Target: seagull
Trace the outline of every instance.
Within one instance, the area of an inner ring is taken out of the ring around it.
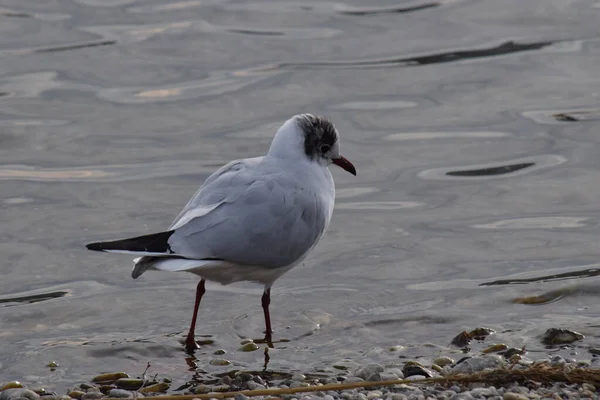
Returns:
[[[206,280],[226,285],[236,282],[249,281],[265,285],[261,301],[265,322],[265,342],[272,346],[272,331],[269,311],[271,287],[275,280],[301,262],[320,240],[328,226],[333,212],[335,197],[335,186],[328,166],[334,164],[356,176],[356,170],[352,163],[340,155],[339,134],[333,123],[325,117],[308,114],[298,114],[289,119],[278,129],[266,156],[236,160],[225,165],[209,176],[168,228],[162,232],[126,239],[86,244],[88,250],[136,255],[131,276],[135,279],[148,270],[181,271],[190,272],[199,276],[193,316],[185,342],[186,349],[191,353],[199,347],[194,338],[197,315],[201,299],[204,294]]]

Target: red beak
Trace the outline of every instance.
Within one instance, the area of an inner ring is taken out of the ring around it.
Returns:
[[[356,176],[356,170],[352,163],[342,156],[339,156],[341,157],[332,160],[334,164],[340,167],[350,173]]]

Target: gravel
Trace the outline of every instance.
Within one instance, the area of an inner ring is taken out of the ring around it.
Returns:
[[[484,354],[463,358],[457,361],[447,357],[440,357],[427,363],[423,360],[406,360],[390,365],[372,363],[348,370],[336,370],[335,375],[327,376],[323,374],[314,375],[310,373],[276,374],[235,371],[215,377],[203,384],[195,383],[185,389],[169,392],[173,394],[201,394],[276,388],[297,388],[338,383],[358,383],[366,381],[381,381],[402,379],[407,376],[408,380],[425,378],[424,373],[437,378],[447,374],[479,372],[499,368],[523,369],[533,365],[543,364],[566,370],[577,367],[600,368],[595,358],[591,361],[581,361],[555,356],[533,361],[521,355],[508,361],[499,355]],[[580,385],[557,383],[547,386],[532,381],[526,385],[510,384],[497,386],[481,383],[457,384],[419,383],[415,382],[364,388],[345,389],[340,391],[328,390],[272,396],[253,397],[253,399],[272,400],[279,398],[286,400],[414,400],[447,399],[455,400],[468,399],[518,400],[533,399],[600,399],[600,388],[588,382]],[[143,387],[133,390],[122,389],[124,382],[134,384],[135,380],[122,372],[93,378],[92,384],[83,383],[64,394],[51,393],[43,389],[28,388],[19,382],[0,383],[0,400],[97,400],[105,398],[141,398],[165,394],[169,390],[170,380],[144,382]],[[249,398],[238,393],[235,400],[243,400]]]

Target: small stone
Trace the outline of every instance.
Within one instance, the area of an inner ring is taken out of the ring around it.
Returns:
[[[437,372],[441,374],[442,373],[444,372],[444,369],[438,365],[436,364],[432,364],[431,366],[431,370],[432,369]]]
[[[413,364],[409,364],[407,363],[402,370],[405,379],[409,377],[418,375],[426,377],[431,377],[431,373],[428,370],[421,366]]]
[[[408,400],[408,397],[406,395],[397,393],[393,393],[395,394],[392,394],[392,400]]]
[[[257,375],[253,376],[252,379],[253,381],[262,385],[266,384],[265,383],[261,376]]]
[[[209,364],[215,366],[226,366],[231,364],[231,362],[225,359],[218,358],[210,360]]]
[[[593,392],[596,392],[596,388],[593,384],[587,383],[583,383],[582,386],[583,389],[586,390]]]
[[[80,400],[83,396],[85,393],[81,391],[76,390],[68,393],[68,397],[69,396],[72,398]]]
[[[292,375],[291,379],[295,381],[304,381],[306,378],[305,374],[297,373]]]
[[[364,382],[364,379],[360,377],[356,376],[352,376],[350,377],[349,377],[343,382],[348,383],[355,383]]]
[[[412,375],[407,377],[406,377],[403,379],[410,381],[417,381],[422,380],[427,378],[427,376],[423,375]]]
[[[195,387],[194,392],[196,394],[204,394],[208,393],[213,389],[209,386],[204,384],[200,384]]]
[[[140,389],[143,385],[145,380],[141,379],[129,378],[119,378],[115,383],[116,386],[121,389],[130,390],[136,390]]]
[[[259,346],[253,342],[249,342],[240,347],[240,349],[239,350],[243,352],[250,352],[255,351],[259,349]]]
[[[3,385],[0,389],[0,391],[2,391],[8,389],[22,388],[24,387],[22,383],[18,381],[12,381]]]
[[[128,374],[124,372],[114,372],[112,373],[108,373],[102,374],[95,376],[92,380],[93,383],[112,383],[122,378],[129,378]]]
[[[366,381],[375,382],[375,381],[378,382],[382,381],[381,373],[376,373],[374,374],[373,374],[366,379]]]
[[[111,389],[109,393],[109,397],[114,398],[128,398],[133,397],[133,393],[130,391],[122,389]]]
[[[216,355],[222,355],[226,354],[226,350],[222,349],[217,349],[219,350],[215,350],[213,354]]]
[[[230,386],[228,385],[215,385],[211,387],[211,392],[226,392],[230,391]]]
[[[384,367],[379,364],[373,364],[375,363],[371,364],[367,364],[367,365],[362,367],[355,371],[354,376],[359,378],[366,379],[372,375],[376,373],[379,373],[384,371]]]
[[[50,394],[45,388],[41,387],[33,387],[29,389],[33,391],[36,393],[41,396],[47,396]]]
[[[528,397],[524,395],[512,392],[505,392],[503,396],[503,400],[528,400]]]
[[[469,358],[459,363],[452,368],[452,372],[465,373],[470,373],[482,371],[488,368],[492,369],[496,369],[504,366],[505,362],[502,357],[494,355],[483,355]]]
[[[98,389],[99,391],[105,394],[108,394],[110,391],[111,390],[115,388],[115,386],[113,385],[100,385]]]
[[[439,365],[437,366],[443,367],[447,365],[453,365],[455,361],[455,360],[449,357],[447,357],[443,356],[445,357],[440,357],[435,359],[433,362],[433,363]]]
[[[367,399],[370,400],[372,400],[380,398],[384,397],[383,396],[382,392],[378,390],[372,390],[374,391],[370,391],[367,395]]]
[[[15,400],[19,398],[24,398],[30,400],[36,400],[40,398],[38,394],[31,390],[23,388],[10,388],[3,390],[0,394],[0,400]]]
[[[220,379],[218,383],[220,384],[231,385],[233,381],[233,380],[230,376],[226,375]]]
[[[596,347],[591,347],[587,350],[592,354],[595,355],[600,355],[600,348]]]
[[[46,366],[49,368],[55,368],[59,367],[59,364],[58,363],[54,361],[50,361]]]
[[[523,348],[519,349],[520,348],[508,348],[506,351],[499,353],[507,359],[510,359],[516,355],[520,355],[518,356],[525,354],[526,352]]]
[[[553,358],[552,359],[550,363],[551,363],[551,366],[561,366],[566,364],[566,361],[562,356],[558,355]]]
[[[253,339],[244,339],[240,341],[240,344],[243,345],[250,343],[254,343]]]
[[[234,398],[234,400],[246,400],[250,399],[246,396],[240,393],[241,394],[236,394]]]
[[[96,386],[86,383],[82,383],[78,386],[82,389],[86,391],[89,389],[96,388]]]
[[[99,392],[88,392],[81,397],[81,400],[96,400],[106,396],[103,393]]]
[[[383,381],[388,381],[397,380],[399,379],[398,375],[390,370],[380,373],[379,374],[382,382]]]
[[[470,391],[472,396],[477,397],[488,397],[493,395],[493,392],[488,388],[483,387],[481,388],[475,388]]]
[[[164,382],[162,383],[158,383],[154,384],[144,387],[139,390],[140,393],[156,393],[165,392],[170,388],[170,384]]]
[[[550,345],[567,344],[571,343],[575,341],[581,340],[585,337],[580,333],[566,329],[550,328],[544,334],[542,338],[542,343],[546,345]]]
[[[498,344],[494,344],[490,346],[489,345],[486,349],[482,350],[482,353],[485,354],[494,353],[506,350],[509,347],[505,344],[502,343]]]
[[[456,336],[452,339],[451,344],[461,348],[463,348],[467,346],[473,338],[467,331],[463,331]]]
[[[485,339],[488,336],[495,332],[493,329],[481,327],[479,327],[469,332],[469,335],[476,340],[480,341]]]
[[[265,389],[266,387],[264,385],[257,383],[253,381],[250,381],[247,383],[248,389],[252,390]]]

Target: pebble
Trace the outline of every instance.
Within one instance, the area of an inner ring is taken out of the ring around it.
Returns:
[[[357,383],[368,381],[387,381],[400,379],[419,380],[436,373],[433,369],[443,374],[478,372],[486,369],[503,367],[508,363],[502,356],[495,354],[478,354],[474,350],[456,363],[449,357],[439,357],[431,361],[424,358],[417,361],[401,358],[379,364],[373,363],[353,368],[354,374],[347,370],[338,370],[329,375],[307,376],[297,371],[291,375],[265,374],[242,371],[207,376],[209,384],[198,384],[186,393],[205,394],[214,397],[223,392],[272,388],[298,388],[342,382]],[[547,399],[599,399],[598,385],[587,383],[576,385],[555,384],[552,388],[529,382],[528,387],[514,383],[497,387],[478,382],[460,385],[446,385],[414,382],[410,384],[397,384],[384,386],[362,387],[340,391],[326,390],[292,394],[276,397],[285,400],[417,400],[454,399],[459,400],[480,399],[503,400]],[[99,374],[96,378],[96,385],[82,384],[75,390],[69,392],[69,396],[53,393],[50,388],[41,398],[30,388],[10,387],[23,384],[15,381],[0,386],[5,389],[0,392],[0,400],[99,400],[105,397],[128,399],[139,397],[150,396],[168,391],[170,380],[164,379],[140,389],[143,380],[130,378],[125,373]],[[511,368],[522,369],[532,364],[559,367],[567,371],[578,366],[593,367],[597,357],[590,361],[567,358],[558,355],[535,361],[519,355],[520,359]],[[260,400],[276,400],[271,396],[259,396]],[[246,396],[239,394],[234,399],[247,400]],[[121,377],[109,384],[117,375]],[[245,344],[254,344],[250,340]],[[347,363],[356,366],[354,362]]]
[[[306,378],[305,374],[297,373],[293,375],[292,375],[291,379],[295,381],[304,381]]]
[[[505,392],[503,396],[503,400],[526,400],[530,399],[526,396],[522,394],[511,392]]]
[[[0,386],[0,391],[6,390],[7,389],[22,388],[24,387],[22,383],[18,381],[14,381],[4,384],[1,388]]]
[[[116,386],[121,389],[130,390],[136,390],[142,387],[144,383],[143,379],[121,378],[114,382]]]
[[[259,346],[253,342],[249,342],[241,346],[239,350],[243,352],[250,352],[255,351],[259,349]]]
[[[115,372],[111,373],[107,373],[98,375],[93,378],[92,377],[92,382],[95,383],[112,383],[122,378],[129,378],[129,374],[122,372]]]
[[[104,395],[104,394],[100,392],[88,392],[81,397],[81,400],[95,400],[100,399],[105,396]]]
[[[367,365],[360,368],[355,371],[354,376],[357,377],[361,378],[365,380],[370,377],[374,374],[376,373],[380,373],[384,371],[384,367],[379,364],[367,364]]]
[[[443,356],[445,357],[439,357],[434,360],[433,363],[441,367],[443,367],[449,365],[453,365],[455,362],[455,360],[449,357]]]
[[[3,390],[0,394],[0,400],[15,400],[19,398],[24,398],[30,400],[35,400],[41,398],[38,394],[31,390],[24,388],[11,388]]]
[[[482,356],[477,356],[469,358],[459,363],[452,368],[452,372],[461,373],[470,373],[482,371],[488,368],[496,369],[504,366],[505,362],[502,357],[494,355],[484,355]]]
[[[568,344],[578,340],[582,340],[585,336],[580,333],[566,329],[550,328],[544,334],[542,338],[542,343],[548,345]]]
[[[267,388],[263,385],[253,381],[249,381],[247,384],[249,390],[253,390],[264,389]]]
[[[158,383],[143,387],[143,388],[139,390],[139,393],[156,393],[165,392],[170,388],[170,384],[169,383],[161,382],[163,383]]]
[[[210,360],[209,364],[215,366],[226,366],[231,364],[231,362],[225,359],[218,358]]]
[[[113,389],[109,391],[109,397],[116,398],[128,398],[133,397],[133,393],[130,391],[122,389]]]

